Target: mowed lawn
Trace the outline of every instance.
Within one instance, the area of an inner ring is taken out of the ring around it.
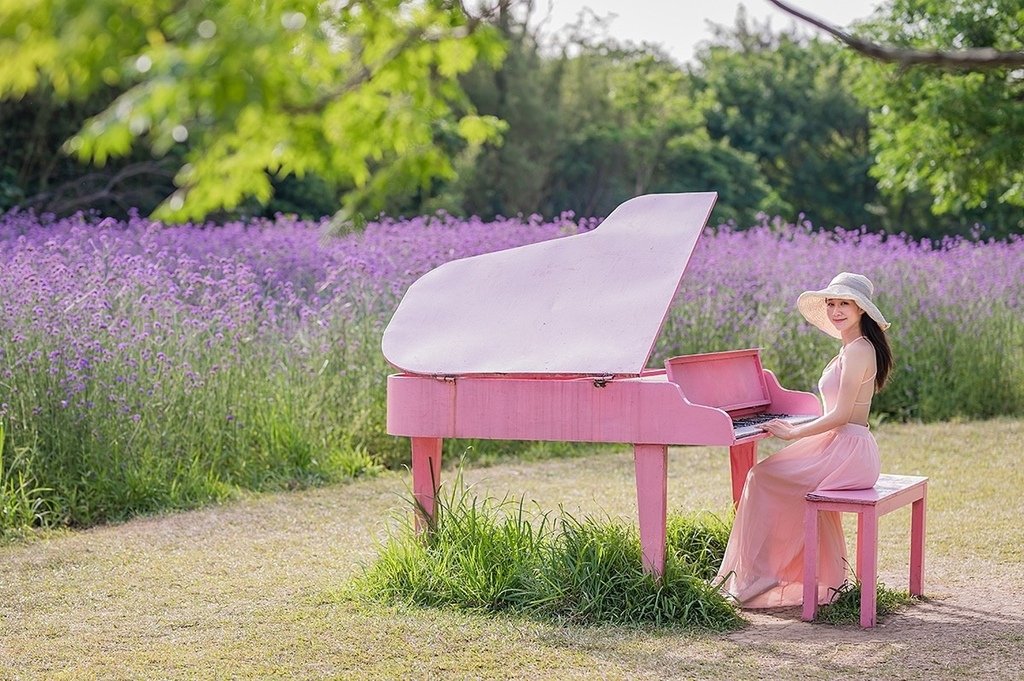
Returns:
[[[925,601],[911,604],[873,630],[802,623],[796,609],[746,614],[750,625],[730,634],[609,626],[583,628],[458,611],[390,608],[363,604],[346,596],[346,584],[375,553],[395,515],[407,512],[408,475],[398,472],[328,488],[255,497],[200,511],[139,519],[125,524],[61,533],[0,547],[0,677],[7,679],[490,678],[559,679],[703,679],[820,678],[902,679],[1019,678],[1024,652],[1024,474],[1020,466],[1024,420],[916,425],[885,424],[876,429],[886,472],[930,476]],[[542,508],[636,520],[631,450],[623,446],[580,457],[534,462],[509,462],[465,472],[481,494],[521,493]],[[725,448],[679,448],[670,453],[670,509],[727,511],[729,504],[728,457]],[[880,553],[883,582],[904,589],[908,556],[909,508],[883,518]]]

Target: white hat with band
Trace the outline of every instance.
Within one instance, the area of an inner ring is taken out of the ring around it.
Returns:
[[[890,325],[871,299],[874,289],[872,282],[865,276],[853,273],[843,272],[834,277],[827,288],[817,291],[805,291],[798,298],[797,307],[807,320],[832,337],[841,338],[841,334],[830,321],[825,300],[829,298],[853,300],[884,332]]]

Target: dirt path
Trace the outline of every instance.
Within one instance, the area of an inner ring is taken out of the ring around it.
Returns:
[[[396,474],[320,490],[260,497],[210,509],[152,518],[0,548],[0,678],[553,678],[715,678],[1024,679],[1024,534],[1018,521],[1024,514],[1019,496],[1004,493],[1024,488],[1015,460],[1024,437],[1022,422],[997,422],[993,425],[893,426],[879,432],[882,449],[907,453],[891,457],[887,471],[931,475],[925,601],[912,605],[871,630],[802,623],[797,609],[748,613],[749,627],[723,637],[610,627],[579,629],[455,612],[369,608],[336,596],[339,589],[372,556],[392,513],[405,511],[406,475]],[[628,451],[597,456],[470,470],[466,477],[483,491],[522,493],[544,507],[633,519],[633,471]],[[697,448],[671,452],[670,507],[724,509],[728,504],[727,466],[721,450]],[[905,587],[909,513],[896,512],[882,520],[881,580],[894,587]],[[966,444],[990,453],[984,461],[959,462]]]

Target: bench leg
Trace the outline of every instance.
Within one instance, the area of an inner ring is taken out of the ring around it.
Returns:
[[[818,510],[814,503],[808,502],[805,505],[804,534],[804,555],[803,588],[802,619],[806,621],[811,621],[815,618],[817,610],[818,590],[818,523],[819,515]]]
[[[876,625],[878,531],[878,516],[875,508],[870,508],[858,513],[857,562],[857,567],[861,590],[860,609],[860,625],[866,629]]]
[[[924,496],[912,504],[911,533],[910,580],[910,593],[914,596],[923,596],[924,548],[926,517],[926,490]]]
[[[667,445],[641,445],[634,445],[638,514],[644,571],[660,578],[664,571],[666,546],[667,494]]]

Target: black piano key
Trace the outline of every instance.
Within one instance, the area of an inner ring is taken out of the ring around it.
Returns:
[[[747,416],[732,418],[734,428],[761,424],[776,418],[785,418],[791,416],[787,414],[767,413],[760,413]]]

